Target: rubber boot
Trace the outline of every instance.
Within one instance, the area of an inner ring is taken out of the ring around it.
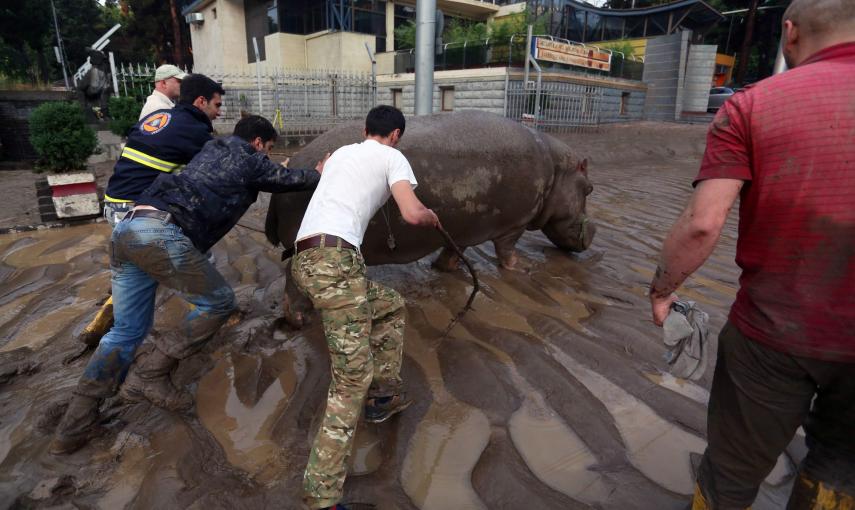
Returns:
[[[726,507],[717,506],[710,503],[704,495],[698,483],[696,483],[693,499],[690,505],[686,510],[751,510],[750,506],[745,508],[728,506]]]
[[[101,338],[110,330],[113,325],[113,301],[111,295],[104,303],[93,319],[83,330],[77,338],[78,341],[85,344],[90,347],[97,346]]]
[[[148,353],[140,355],[131,367],[120,391],[120,395],[125,401],[136,402],[147,401],[156,406],[173,411],[186,411],[193,407],[193,399],[191,395],[174,387],[170,379],[170,373],[179,361],[163,353],[155,347]]]
[[[711,510],[711,508],[703,495],[699,485],[696,482],[695,489],[693,499],[690,506],[687,510]]]
[[[99,414],[97,410],[101,399],[75,393],[58,427],[54,437],[49,447],[49,453],[56,455],[69,454],[78,450],[88,443],[90,439],[100,433],[98,422]]]
[[[835,490],[822,482],[811,478],[802,472],[795,482],[786,510],[855,510],[855,495]]]

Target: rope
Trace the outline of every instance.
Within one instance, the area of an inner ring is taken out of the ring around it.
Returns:
[[[462,251],[454,241],[449,234],[441,225],[437,225],[436,229],[440,232],[449,248],[451,248],[466,266],[471,276],[473,284],[473,289],[464,307],[451,321],[443,334],[443,337],[447,336],[448,334],[460,319],[465,315],[467,311],[471,310],[476,295],[480,288],[479,283],[475,269],[471,264],[464,256]]]

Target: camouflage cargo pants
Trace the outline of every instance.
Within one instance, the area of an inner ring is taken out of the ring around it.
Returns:
[[[405,319],[404,301],[397,292],[367,279],[364,261],[357,251],[333,247],[310,248],[296,255],[292,264],[292,275],[297,286],[308,295],[321,314],[331,360],[332,379],[328,392],[324,419],[315,438],[304,477],[304,496],[312,508],[320,508],[333,505],[341,499],[346,472],[346,463],[351,451],[355,429],[366,397],[390,396],[400,392],[402,382],[400,377]]]

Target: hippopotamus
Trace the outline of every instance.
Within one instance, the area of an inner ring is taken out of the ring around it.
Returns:
[[[418,182],[415,192],[421,201],[436,212],[442,224],[461,249],[491,240],[502,267],[511,268],[516,264],[515,243],[526,230],[541,230],[554,245],[561,249],[576,252],[588,249],[596,228],[586,215],[586,198],[593,190],[587,174],[587,159],[581,159],[566,143],[505,118],[481,111],[461,111],[409,118],[398,148],[408,158]],[[443,236],[406,225],[392,199],[370,221],[361,249],[367,265],[412,262],[444,246]],[[311,193],[274,194],[270,203],[265,228],[268,239],[275,245],[292,246]],[[327,153],[345,145],[363,141],[363,123],[350,123],[330,130],[307,145],[291,159],[288,166],[310,168]],[[446,247],[434,263],[440,267],[453,268],[459,261]]]

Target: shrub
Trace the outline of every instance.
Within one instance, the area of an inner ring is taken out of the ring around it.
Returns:
[[[82,108],[78,103],[62,102],[46,102],[35,109],[29,118],[30,140],[40,159],[40,165],[55,171],[64,171],[84,168],[86,159],[92,154],[97,145],[97,139],[95,131],[87,125]]]
[[[114,134],[125,137],[131,128],[136,124],[143,105],[138,102],[136,98],[128,96],[114,97],[109,98],[109,114],[110,118],[109,127]]]

